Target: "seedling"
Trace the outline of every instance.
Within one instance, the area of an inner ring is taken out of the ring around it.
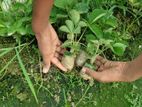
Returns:
[[[81,28],[86,26],[86,23],[83,21],[81,21],[79,12],[75,10],[71,10],[69,13],[69,18],[71,18],[65,21],[66,25],[61,26],[60,29],[62,31],[66,33],[67,33],[67,40],[63,43],[62,47],[70,49],[65,53],[65,54],[62,60],[62,64],[69,70],[73,70],[72,69],[74,66],[74,64],[76,56],[80,50],[80,43],[79,43],[77,38],[79,37],[77,36],[81,34]]]

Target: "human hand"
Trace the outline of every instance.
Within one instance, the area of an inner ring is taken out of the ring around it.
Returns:
[[[46,29],[42,31],[43,32],[38,35],[36,35],[36,36],[38,43],[39,48],[42,55],[44,64],[43,69],[43,73],[47,73],[49,70],[51,66],[51,62],[53,64],[63,71],[67,71],[67,70],[60,62],[61,55],[64,53],[64,49],[61,48],[61,44],[60,40],[59,40],[57,35],[54,29],[51,24],[49,24]]]
[[[83,68],[83,72],[97,80],[101,82],[130,82],[135,80],[138,79],[136,72],[131,72],[130,67],[131,66],[130,62],[122,62],[110,61],[99,56],[96,59],[95,63],[97,67],[97,69],[98,70],[94,71],[90,69],[85,67]]]

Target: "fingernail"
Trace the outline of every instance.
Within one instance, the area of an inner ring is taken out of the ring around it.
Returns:
[[[46,66],[44,67],[43,68],[43,73],[48,73],[49,69],[49,68],[50,67]]]
[[[64,72],[67,72],[68,71],[65,67],[64,70]]]
[[[86,68],[84,67],[83,66],[82,70],[85,74],[86,71]]]

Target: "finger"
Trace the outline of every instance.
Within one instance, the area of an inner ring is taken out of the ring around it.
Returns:
[[[105,64],[108,60],[100,56],[97,56],[96,59],[96,61],[100,61],[100,63]]]
[[[102,72],[104,70],[104,66],[100,66],[102,67],[98,68],[98,71]]]
[[[63,42],[59,41],[58,42],[56,45],[56,47],[60,47],[62,43]]]
[[[100,61],[96,60],[95,62],[96,66],[100,67],[102,64]]]
[[[67,70],[61,63],[58,59],[54,57],[51,61],[52,61],[53,64],[63,71],[65,71],[66,73]]]
[[[55,57],[60,60],[62,59],[62,55],[60,55],[60,54],[56,52],[54,56]]]
[[[57,52],[61,54],[65,54],[63,53],[67,50],[66,49],[59,47],[56,49],[56,53]]]
[[[47,62],[46,65],[43,66],[43,71],[41,72],[46,73],[48,73],[51,65],[50,61],[47,65]]]
[[[96,58],[96,60],[102,60],[104,58],[98,55]]]
[[[85,68],[84,66],[82,71],[86,74],[94,78],[95,79],[100,80],[101,76],[99,72],[94,71],[86,67]]]
[[[54,57],[58,58],[59,57],[60,57],[59,53],[55,52]]]
[[[88,68],[83,68],[84,72],[88,75],[101,82],[105,82],[103,83],[110,82],[116,82],[120,80],[115,76],[117,75],[112,75],[114,74],[108,71],[100,72],[96,72]]]

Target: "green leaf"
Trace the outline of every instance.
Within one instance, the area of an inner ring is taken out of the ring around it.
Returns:
[[[17,29],[14,27],[10,27],[12,28],[8,28],[8,30],[7,35],[10,36],[14,34],[15,32],[16,34]]]
[[[67,10],[66,9],[68,10],[71,6],[72,8],[72,4],[73,5],[77,2],[74,0],[55,0],[54,3],[55,6],[61,9]]]
[[[89,17],[88,15],[89,23],[93,23],[100,19],[106,15],[107,11],[102,9],[96,9],[91,13],[90,13]]]
[[[113,43],[112,50],[116,55],[121,56],[123,55],[127,46],[125,44],[119,43],[115,43],[114,45]]]
[[[64,48],[68,48],[66,47],[70,48],[72,46],[72,42],[70,40],[66,40],[61,46]]]
[[[109,18],[105,21],[106,24],[112,26],[114,28],[116,28],[118,26],[117,19],[117,18],[113,16]]]
[[[81,27],[79,25],[74,31],[75,34],[80,34],[81,32]]]
[[[54,3],[55,6],[62,9],[66,9],[67,4],[67,0],[55,0]]]
[[[79,12],[75,10],[72,10],[69,12],[70,18],[74,23],[75,26],[77,26],[80,20],[80,16]]]
[[[25,35],[29,33],[25,30],[27,29],[22,27],[18,29],[17,28],[17,33],[22,34],[20,35]]]
[[[88,43],[94,41],[92,40],[96,40],[96,39],[95,35],[91,34],[87,34],[85,35],[86,39],[87,44]]]
[[[89,25],[90,30],[95,34],[98,39],[104,38],[103,37],[103,32],[100,26],[96,24],[93,24]]]
[[[18,51],[17,50],[16,48],[16,53],[18,61],[22,71],[23,71],[23,75],[24,75],[27,82],[32,92],[33,96],[34,96],[37,103],[38,103],[38,99],[36,93],[32,82],[26,70],[26,68],[25,68],[20,56]]]
[[[89,43],[88,42],[87,47],[86,49],[89,54],[94,55],[95,51],[95,47],[93,43]]]
[[[6,26],[0,23],[0,28],[4,28]]]
[[[67,26],[64,25],[59,28],[62,32],[69,33],[70,33],[70,31]]]
[[[3,0],[0,6],[1,6],[2,10],[4,11],[8,11],[9,10],[12,3],[12,1],[10,0]]]
[[[7,32],[7,28],[0,28],[0,36],[5,36],[6,38],[7,34],[6,36]]]
[[[65,22],[67,26],[71,33],[72,32],[73,34],[74,26],[74,25],[72,21],[70,20],[66,20],[66,22]]]
[[[83,13],[87,13],[89,9],[89,7],[87,3],[81,2],[82,3],[77,3],[75,7],[75,8],[78,12],[82,14]]]
[[[67,34],[67,39],[72,41],[74,38],[74,33],[71,33]]]
[[[86,27],[87,25],[84,21],[80,21],[78,25],[81,27]]]
[[[28,97],[27,93],[19,93],[16,97],[21,101],[23,101],[27,99]]]

